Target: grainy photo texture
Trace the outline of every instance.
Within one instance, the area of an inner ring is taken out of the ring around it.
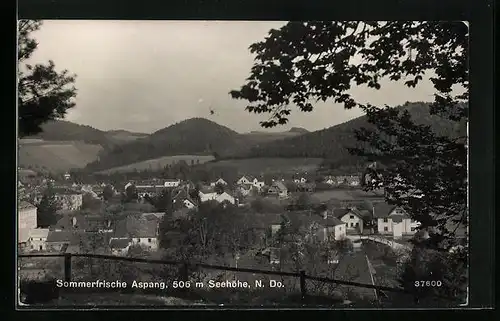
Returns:
[[[468,126],[468,29],[467,22],[383,21],[270,22],[246,21],[134,21],[22,20],[18,22],[18,292],[20,308],[129,307],[313,307],[336,308],[418,308],[467,306],[468,284],[467,130]]]

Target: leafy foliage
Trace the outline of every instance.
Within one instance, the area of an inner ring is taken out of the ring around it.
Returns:
[[[104,201],[108,201],[111,200],[114,195],[115,194],[111,185],[107,185],[103,188],[102,197]]]
[[[245,108],[250,112],[271,114],[269,120],[260,123],[265,128],[287,123],[294,104],[300,111],[309,112],[313,110],[315,101],[333,100],[348,109],[359,107],[366,113],[369,125],[354,131],[358,144],[349,149],[350,154],[385,164],[383,168],[370,168],[369,173],[373,180],[363,187],[368,190],[384,186],[388,203],[402,206],[429,236],[425,243],[425,248],[446,252],[461,241],[456,236],[457,229],[467,226],[466,138],[460,133],[447,134],[412,119],[410,111],[387,107],[383,108],[356,101],[349,91],[353,85],[363,85],[377,90],[381,88],[381,80],[402,81],[409,87],[416,87],[424,77],[429,77],[435,89],[434,102],[430,104],[430,115],[452,125],[451,129],[464,132],[468,118],[468,29],[462,22],[408,22],[404,21],[382,22],[364,21],[340,22],[291,22],[278,30],[271,30],[265,40],[251,45],[249,50],[256,55],[255,63],[245,84],[240,89],[229,92],[233,98],[246,100],[250,104]],[[465,255],[456,259],[465,264]],[[410,260],[408,268],[415,268]],[[464,281],[462,276],[454,281]]]
[[[48,188],[45,192],[40,201],[36,206],[37,208],[37,226],[41,228],[46,228],[57,223],[58,217],[56,213],[58,209],[58,204],[55,199],[55,196],[51,188]]]
[[[18,91],[19,137],[23,137],[36,134],[42,131],[41,125],[47,121],[62,118],[66,115],[67,110],[75,106],[74,99],[76,96],[76,89],[73,85],[75,81],[75,75],[71,75],[66,69],[61,72],[56,72],[54,62],[50,60],[47,64],[38,64],[32,65],[27,62],[36,49],[38,44],[34,38],[32,38],[32,33],[38,30],[43,22],[34,20],[19,20],[18,25],[18,60],[20,65],[18,75]]]

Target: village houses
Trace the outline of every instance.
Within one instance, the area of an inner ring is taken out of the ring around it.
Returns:
[[[249,175],[244,175],[237,181],[237,185],[241,186],[246,185],[250,185],[254,187],[259,191],[265,186],[265,183],[263,179],[259,179],[253,176]]]
[[[219,202],[219,203],[228,202],[232,204],[236,204],[236,199],[228,193],[225,191],[219,194],[212,188],[208,187],[204,187],[200,189],[199,193],[200,201],[203,202],[209,201],[213,200]]]

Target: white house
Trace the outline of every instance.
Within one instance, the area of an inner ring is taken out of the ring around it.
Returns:
[[[335,241],[341,240],[346,238],[346,228],[345,223],[337,218],[333,217],[329,218],[325,217],[324,229],[326,230],[324,231],[325,237],[325,241],[328,240],[337,240]]]
[[[377,220],[377,229],[380,234],[391,235],[395,238],[401,238],[406,235],[411,235],[415,234],[420,223],[411,219],[407,213],[400,207],[394,205],[390,205],[384,202],[380,202],[373,207],[373,215]]]
[[[180,180],[178,179],[166,179],[164,183],[164,187],[178,187],[180,184]]]
[[[235,198],[226,192],[219,194],[215,191],[211,192],[205,191],[200,191],[199,194],[201,202],[204,202],[212,200],[216,201],[220,203],[226,201],[232,204],[235,204],[236,202]]]
[[[325,181],[326,184],[333,185],[337,184],[337,181],[336,180],[329,176]]]
[[[222,185],[228,186],[226,185],[228,185],[226,181],[224,179],[220,178],[219,179],[215,181],[210,183],[210,186],[213,187],[214,187],[219,184]]]
[[[134,185],[132,182],[128,182],[124,187],[125,192],[129,187],[130,187]]]
[[[364,221],[368,218],[365,215],[355,208],[342,208],[340,209],[336,209],[333,211],[333,215],[345,224],[346,232],[355,233],[363,233]]]
[[[18,204],[18,243],[23,245],[27,245],[28,240],[30,231],[37,227],[37,207],[25,201],[23,201]]]
[[[302,184],[307,182],[307,179],[303,177],[299,177],[301,178],[296,178],[294,179],[294,183],[299,184],[301,184],[302,182]]]
[[[255,177],[248,175],[244,175],[237,181],[237,185],[252,185],[257,181]]]
[[[49,233],[49,229],[47,228],[37,228],[30,230],[29,234],[28,243],[28,247],[30,250],[37,251],[44,251],[47,249],[46,244],[47,238]]]
[[[191,209],[195,208],[196,206],[196,204],[191,200],[187,198],[183,200],[183,203],[186,208]]]

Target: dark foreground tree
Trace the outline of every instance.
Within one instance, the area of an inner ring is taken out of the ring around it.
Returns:
[[[50,187],[44,194],[41,199],[39,203],[36,205],[37,209],[37,226],[40,228],[46,228],[57,223],[58,217],[56,213],[58,209],[58,205],[55,199],[55,195],[51,190]]]
[[[403,206],[412,218],[421,222],[421,229],[426,231],[428,238],[425,242],[425,248],[447,253],[462,240],[455,235],[467,225],[466,193],[467,189],[466,173],[466,124],[468,117],[468,27],[461,22],[291,22],[278,30],[271,30],[265,40],[251,45],[249,50],[257,56],[246,82],[241,88],[230,93],[233,98],[246,100],[250,104],[245,108],[250,112],[271,114],[269,119],[260,123],[265,128],[287,123],[293,106],[304,112],[313,111],[314,102],[330,100],[336,103],[342,103],[347,110],[358,106],[366,113],[372,128],[361,128],[355,132],[360,146],[350,146],[350,153],[384,164],[383,170],[371,173],[372,181],[364,187],[370,189],[384,185],[387,202]],[[353,85],[364,85],[374,89],[381,89],[381,80],[402,81],[409,87],[416,87],[424,77],[429,78],[435,89],[434,102],[430,103],[430,110],[433,117],[440,117],[455,125],[457,135],[443,136],[433,131],[430,127],[414,123],[407,110],[373,106],[356,101],[349,91]],[[447,255],[447,259],[463,260],[466,256]],[[460,266],[459,274],[465,274],[466,264]]]
[[[21,138],[27,136],[36,134],[42,131],[41,125],[50,120],[54,120],[64,118],[67,110],[75,106],[74,99],[76,96],[76,90],[73,85],[75,80],[75,75],[70,75],[68,71],[56,72],[54,62],[50,60],[47,64],[38,64],[32,65],[27,62],[36,49],[38,44],[34,38],[32,38],[32,33],[38,30],[43,22],[34,20],[20,20],[18,23],[18,60],[19,64],[18,81],[18,91],[19,135]]]

